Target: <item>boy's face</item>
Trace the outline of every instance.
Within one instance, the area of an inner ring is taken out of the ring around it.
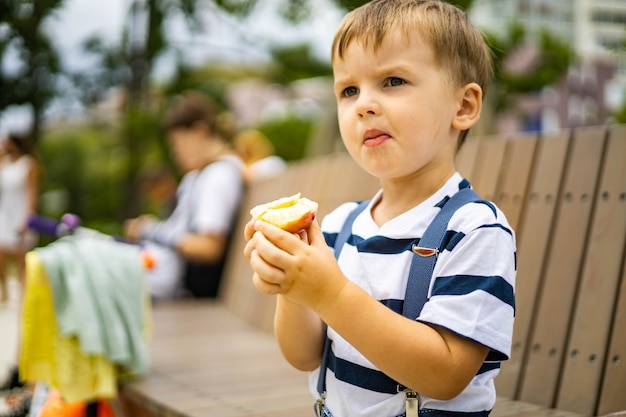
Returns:
[[[419,35],[413,36],[410,42],[397,30],[389,33],[378,49],[366,48],[358,41],[353,41],[346,49],[343,58],[335,56],[333,66],[340,132],[347,149],[356,162],[371,174],[382,179],[399,179],[417,176],[422,172],[438,173],[449,176],[452,172],[442,172],[452,170],[458,131],[452,127],[452,120],[459,110],[463,94],[453,87],[445,71],[435,64],[432,49]]]

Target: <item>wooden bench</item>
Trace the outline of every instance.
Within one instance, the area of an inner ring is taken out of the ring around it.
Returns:
[[[491,416],[581,416],[626,415],[626,190],[626,125],[577,129],[544,135],[526,134],[492,137],[470,137],[458,156],[457,168],[483,197],[495,201],[504,211],[517,234],[518,253],[517,304],[512,356],[496,380],[499,398]],[[120,404],[128,416],[311,416],[313,399],[309,393],[305,374],[292,369],[283,359],[271,333],[275,298],[260,295],[250,283],[251,269],[242,254],[243,233],[236,233],[219,298],[213,301],[188,301],[154,306],[155,335],[151,347],[152,367],[147,377],[121,386]],[[341,153],[290,163],[287,174],[249,187],[236,230],[240,231],[249,217],[247,209],[256,204],[297,192],[320,202],[320,218],[345,200],[369,198],[378,188],[378,182],[358,168],[347,155]]]

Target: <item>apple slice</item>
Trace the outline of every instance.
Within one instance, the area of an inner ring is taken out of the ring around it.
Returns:
[[[295,233],[301,230],[308,228],[315,218],[317,213],[318,204],[312,200],[302,197],[300,192],[292,196],[281,198],[264,204],[258,205],[250,210],[250,214],[256,219],[270,223],[288,232]]]

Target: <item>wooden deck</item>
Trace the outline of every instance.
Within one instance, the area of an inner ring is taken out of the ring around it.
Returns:
[[[122,386],[122,403],[125,407],[127,417],[142,417],[161,416],[174,417],[198,417],[202,416],[221,417],[246,416],[254,417],[269,416],[291,417],[311,415],[314,399],[308,391],[306,374],[295,370],[285,362],[272,335],[247,323],[220,304],[213,301],[187,301],[155,305],[153,314],[154,332],[150,345],[151,353],[151,372],[144,378]]]

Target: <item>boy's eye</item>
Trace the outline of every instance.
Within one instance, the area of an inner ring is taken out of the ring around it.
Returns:
[[[405,82],[403,79],[396,77],[392,77],[387,80],[388,85],[392,87],[399,86],[405,84]]]
[[[350,86],[350,87],[345,88],[343,92],[344,97],[350,97],[357,94],[358,93],[358,89],[355,87],[354,86]]]

